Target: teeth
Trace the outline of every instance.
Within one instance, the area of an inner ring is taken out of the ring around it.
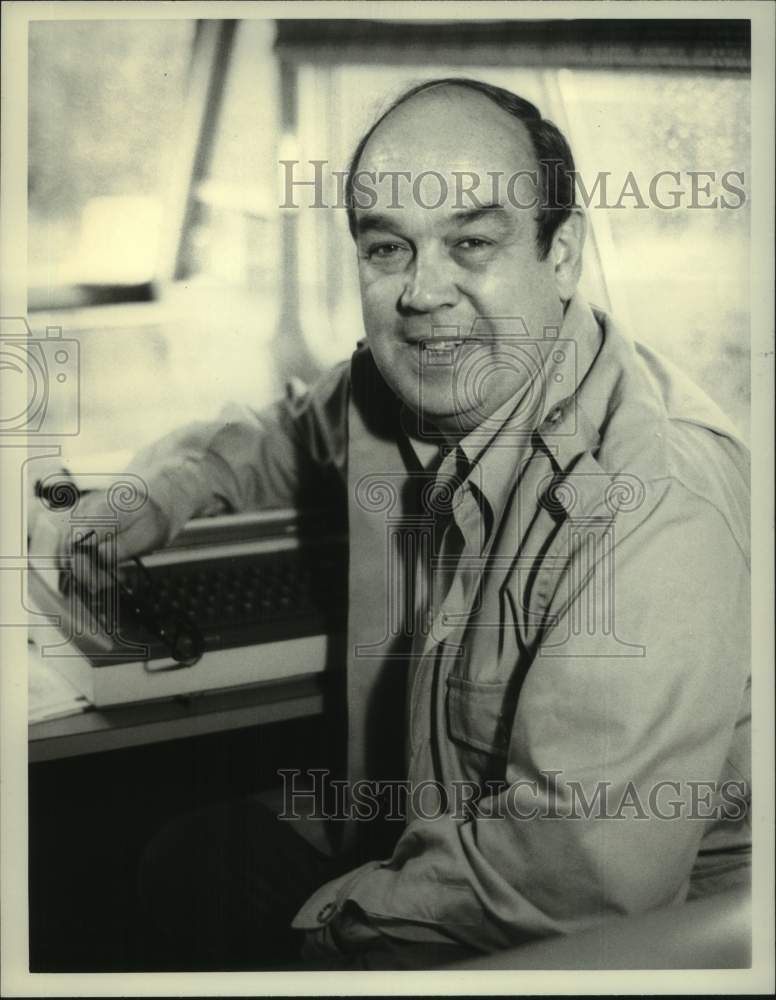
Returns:
[[[440,336],[423,342],[425,362],[428,366],[445,367],[455,364],[456,350],[464,342],[459,338],[444,338]]]

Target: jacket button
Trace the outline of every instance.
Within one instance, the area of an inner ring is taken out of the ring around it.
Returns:
[[[320,924],[324,924],[328,922],[334,914],[336,907],[334,902],[327,902],[322,908],[317,915],[316,919]]]

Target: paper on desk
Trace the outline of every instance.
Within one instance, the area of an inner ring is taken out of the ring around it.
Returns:
[[[34,647],[28,647],[28,722],[37,722],[81,713],[90,706],[89,701],[82,695],[50,664],[45,662]]]

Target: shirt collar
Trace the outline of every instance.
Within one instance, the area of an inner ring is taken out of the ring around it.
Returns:
[[[414,454],[423,470],[429,472],[442,455],[447,449],[440,445],[439,441],[422,437],[412,431],[416,421],[408,409],[402,405],[400,416],[401,425],[405,435],[411,445]]]

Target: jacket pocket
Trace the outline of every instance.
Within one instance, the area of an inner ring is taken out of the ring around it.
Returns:
[[[470,681],[450,674],[447,678],[446,706],[448,731],[451,739],[456,742],[493,756],[506,757],[510,738],[510,726],[506,718],[508,685],[503,683],[486,683]]]

